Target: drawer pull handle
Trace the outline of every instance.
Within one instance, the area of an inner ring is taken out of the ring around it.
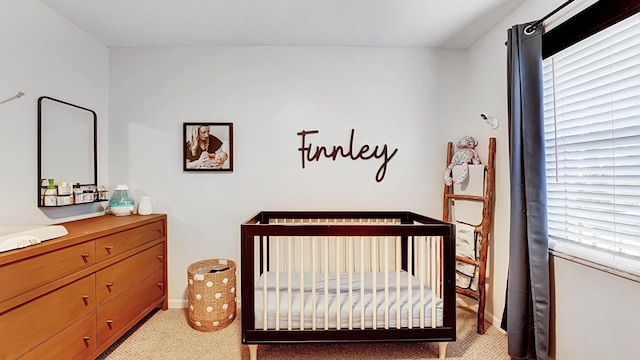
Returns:
[[[157,258],[162,261],[164,257],[163,255],[158,255]]]
[[[161,289],[163,289],[163,283],[158,283],[157,286]]]
[[[156,229],[157,232],[161,234],[163,233],[163,229]]]
[[[84,341],[86,346],[88,346],[88,344],[91,339],[91,337],[89,336],[84,336],[83,338],[83,342]]]
[[[112,251],[114,247],[112,245],[108,245],[106,246],[105,247],[106,251],[109,253],[111,253],[111,249]]]
[[[107,326],[111,329],[113,325],[113,320],[106,320]]]
[[[111,287],[113,286],[113,283],[109,282],[105,284],[109,291],[111,291]]]
[[[85,304],[86,305],[88,305],[89,301],[89,296],[87,295],[83,295],[82,297],[83,301]]]

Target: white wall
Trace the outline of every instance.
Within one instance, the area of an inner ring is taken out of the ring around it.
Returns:
[[[27,95],[0,106],[0,185],[0,225],[24,225],[45,224],[92,215],[96,208],[92,205],[85,205],[64,209],[52,209],[40,210],[37,206],[38,193],[37,168],[37,99],[41,96],[49,96],[94,110],[98,113],[99,180],[106,181],[108,77],[108,49],[101,44],[36,0],[2,0],[0,4],[0,31],[3,35],[0,47],[0,101],[10,98],[20,90]]]
[[[110,184],[128,183],[137,199],[141,195],[151,195],[155,211],[167,213],[169,218],[169,295],[172,306],[182,306],[186,295],[186,269],[189,264],[202,259],[220,257],[240,261],[240,223],[262,210],[410,210],[440,218],[442,210],[442,176],[445,166],[446,140],[441,135],[452,119],[462,118],[464,95],[464,52],[447,50],[307,47],[189,47],[185,48],[112,48],[110,55],[110,93],[109,112]],[[183,122],[234,122],[235,161],[233,173],[182,172]],[[390,160],[384,181],[377,183],[374,177],[383,160],[323,159],[301,168],[299,130],[320,130],[308,140],[318,145],[348,145],[351,128],[356,130],[354,144],[385,145],[399,152]]]
[[[507,29],[516,24],[537,20],[562,4],[564,0],[529,0],[520,7],[475,43],[467,52],[467,66],[469,70],[468,99],[466,124],[460,126],[468,128],[471,135],[481,138],[489,135],[497,137],[496,203],[495,210],[494,236],[490,252],[488,303],[487,310],[500,319],[503,310],[508,260],[509,212],[509,175],[507,109],[507,58],[506,51]],[[553,333],[551,354],[557,360],[588,359],[626,359],[637,358],[637,351],[633,350],[633,334],[637,333],[629,328],[628,319],[638,318],[639,312],[628,299],[640,298],[640,284],[556,258],[552,258],[555,265],[553,283],[555,317],[552,321]],[[475,124],[480,121],[478,115],[482,110],[491,113],[501,119],[500,127],[494,132],[487,127],[479,127]],[[556,15],[550,22],[557,25],[561,18],[593,1],[577,1],[564,13]]]
[[[640,283],[609,274],[577,263],[553,256],[551,260],[553,264],[554,282],[553,292],[555,293],[552,319],[554,336],[552,354],[556,360],[584,359],[588,360],[611,359],[638,359],[638,332],[636,319],[640,319],[640,308],[637,301],[640,296]]]

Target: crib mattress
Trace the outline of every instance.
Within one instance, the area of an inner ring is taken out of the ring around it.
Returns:
[[[373,328],[375,311],[376,317],[376,328],[396,328],[398,323],[405,329],[411,323],[412,327],[420,327],[420,320],[422,316],[424,327],[442,326],[443,312],[443,303],[441,298],[432,294],[431,289],[427,285],[420,286],[420,281],[411,275],[411,301],[409,301],[409,276],[406,271],[388,272],[388,295],[385,302],[385,273],[375,273],[375,302],[374,298],[374,273],[364,273],[364,281],[361,281],[360,273],[352,274],[352,281],[351,303],[349,299],[349,274],[343,273],[336,279],[336,273],[328,275],[326,296],[324,274],[316,273],[314,283],[311,273],[303,273],[303,293],[300,292],[300,273],[291,273],[291,310],[289,315],[288,273],[267,272],[267,329],[276,329],[276,297],[279,293],[279,328],[298,330],[302,321],[305,329],[313,329],[313,290],[315,286],[315,329],[336,329],[338,322],[338,308],[340,315],[340,328],[349,328],[350,308],[353,328],[361,328],[362,320],[366,329]],[[264,329],[264,273],[255,285],[255,329]],[[435,303],[435,320],[432,325],[432,303]],[[276,273],[279,277],[279,291],[276,290]],[[301,307],[303,307],[304,318],[300,319]],[[398,320],[398,302],[400,306],[400,315]],[[423,293],[421,314],[421,292]],[[364,287],[364,295],[360,292]],[[364,312],[361,306],[364,302]],[[412,309],[410,315],[408,308]]]

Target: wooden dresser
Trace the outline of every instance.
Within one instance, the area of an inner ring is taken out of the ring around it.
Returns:
[[[167,215],[121,216],[106,215],[93,218],[63,223],[70,234],[29,247],[0,253],[0,360],[23,359],[94,359],[156,307],[167,310]]]

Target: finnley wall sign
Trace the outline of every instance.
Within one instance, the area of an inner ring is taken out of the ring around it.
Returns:
[[[354,148],[354,143],[355,129],[352,128],[348,147],[344,147],[340,145],[334,145],[329,147],[320,145],[313,145],[311,141],[307,138],[310,135],[318,134],[320,130],[303,130],[296,134],[301,137],[301,147],[297,150],[301,152],[302,164],[303,170],[307,161],[319,161],[321,157],[331,159],[335,161],[337,157],[348,158],[354,160],[384,159],[376,174],[376,181],[381,182],[385,176],[388,163],[398,151],[397,147],[390,153],[386,143],[381,147],[377,144],[373,149],[370,145],[364,144],[358,149]]]

